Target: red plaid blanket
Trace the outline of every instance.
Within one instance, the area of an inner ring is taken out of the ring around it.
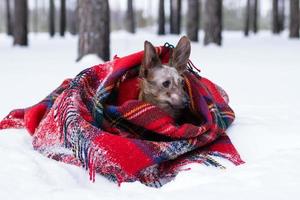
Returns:
[[[139,181],[149,186],[159,187],[173,179],[181,169],[183,165],[194,162],[223,167],[218,163],[211,156],[220,156],[228,159],[237,165],[243,163],[238,153],[232,144],[225,131],[234,120],[234,113],[228,105],[228,97],[222,89],[207,79],[191,71],[184,73],[185,88],[190,98],[190,105],[186,116],[182,119],[180,124],[176,123],[171,117],[154,105],[144,102],[138,101],[137,97],[139,92],[137,77],[142,58],[144,52],[140,52],[86,69],[72,79],[65,80],[61,85],[42,101],[32,107],[14,110],[0,122],[0,129],[11,128],[26,128],[33,137],[33,146],[35,150],[52,159],[84,167],[89,171],[91,180],[95,180],[95,172],[119,183],[124,182]],[[165,47],[157,48],[163,63],[167,63],[169,59],[170,49]]]

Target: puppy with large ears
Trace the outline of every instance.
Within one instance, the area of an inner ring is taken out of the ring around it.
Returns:
[[[188,101],[187,96],[184,90],[184,81],[182,75],[186,68],[189,58],[191,50],[190,40],[184,35],[179,41],[175,48],[171,57],[171,64],[162,64],[154,46],[149,42],[145,40],[144,47],[144,56],[142,65],[140,71],[140,76],[142,79],[140,85],[141,90],[140,92],[139,99],[150,103],[155,105],[159,107],[171,116],[176,119],[180,116],[181,112],[186,106]]]

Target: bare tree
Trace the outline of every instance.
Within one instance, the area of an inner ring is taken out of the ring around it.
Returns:
[[[65,33],[66,27],[66,0],[61,0],[60,13],[60,36],[62,36],[63,37]]]
[[[49,33],[52,38],[55,34],[55,7],[54,0],[50,0],[49,9]]]
[[[159,0],[159,6],[158,21],[158,34],[160,35],[164,35],[165,33],[165,15],[164,0]]]
[[[204,41],[204,45],[207,45],[211,43],[216,43],[214,44],[221,45],[222,43],[222,16],[222,0],[206,0],[205,3],[205,21],[204,28],[205,34]]]
[[[35,5],[33,19],[33,30],[36,34],[38,31],[38,0],[35,0]]]
[[[254,32],[252,33],[257,33],[258,31],[258,20],[259,16],[258,7],[258,0],[247,0],[246,10],[245,17],[245,22],[244,35],[247,36],[248,36],[250,31]]]
[[[244,35],[247,36],[249,35],[249,30],[251,17],[250,16],[251,10],[250,6],[251,2],[251,0],[247,0],[246,10],[245,15],[245,22]]]
[[[181,0],[170,0],[170,33],[173,34],[180,34],[181,30]]]
[[[76,35],[78,32],[78,17],[79,17],[77,13],[78,11],[78,7],[77,2],[76,4],[72,4],[72,6],[68,9],[67,10],[67,26],[69,31],[72,35]]]
[[[273,0],[272,7],[272,31],[275,35],[276,34],[280,33],[280,28],[279,13],[279,0]]]
[[[133,6],[133,0],[127,0],[127,4],[126,21],[126,30],[131,33],[135,33],[135,18]]]
[[[280,32],[284,30],[285,22],[284,24],[285,20],[285,0],[279,0],[278,8],[279,14],[279,26]]]
[[[11,7],[10,2],[11,2],[10,0],[6,0],[6,25],[7,35],[13,35],[13,26],[11,12]]]
[[[28,36],[27,38],[28,30],[27,24],[28,22],[28,13],[27,0],[15,0],[14,3],[14,26],[13,30],[14,41],[14,45],[28,46]]]
[[[256,33],[258,32],[258,0],[253,0],[252,11],[253,9],[253,17],[252,22],[253,32]]]
[[[290,38],[299,38],[299,16],[299,0],[290,0],[290,25],[289,30],[290,28],[290,35],[289,33]]]
[[[79,0],[78,9],[78,13],[80,17],[79,20],[79,31],[78,60],[80,60],[84,55],[91,54],[96,54],[105,61],[110,59],[109,43],[110,39],[110,22],[109,5],[108,0]]]
[[[198,41],[199,20],[199,16],[200,4],[199,0],[188,0],[188,4],[187,21],[187,36],[188,36],[190,40],[194,41]]]

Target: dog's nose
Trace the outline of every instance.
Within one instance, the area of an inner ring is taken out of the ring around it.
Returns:
[[[170,96],[172,102],[178,102],[179,104],[180,100],[180,96],[178,94],[174,93],[173,92]]]

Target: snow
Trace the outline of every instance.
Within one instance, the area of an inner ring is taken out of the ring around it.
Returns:
[[[182,172],[170,183],[159,189],[149,188],[137,182],[133,183],[123,183],[120,188],[115,184],[98,175],[95,184],[89,181],[87,172],[80,168],[55,161],[44,157],[32,149],[31,138],[24,130],[4,130],[0,132],[0,199],[66,199],[105,199],[110,200],[123,199],[193,199],[197,198],[208,199],[271,199],[275,200],[284,199],[295,199],[299,196],[300,174],[299,168],[300,158],[299,110],[300,106],[299,80],[300,68],[299,56],[300,48],[300,40],[289,40],[286,32],[280,36],[273,36],[267,32],[263,32],[245,39],[240,32],[224,32],[224,46],[220,48],[215,46],[204,47],[201,43],[192,43],[192,53],[191,58],[195,65],[201,68],[202,74],[222,86],[229,94],[232,108],[236,111],[237,118],[233,125],[228,131],[231,138],[246,164],[236,167],[226,161],[222,161],[227,167],[226,171],[195,164],[190,165],[191,170]],[[10,110],[29,106],[37,102],[58,86],[65,78],[73,77],[86,67],[103,62],[94,55],[90,55],[76,64],[77,38],[69,35],[65,39],[59,38],[50,39],[47,34],[30,35],[30,48],[12,47],[12,39],[0,33],[0,88],[1,94],[0,105],[0,118],[4,117]],[[123,56],[142,49],[144,40],[148,40],[157,46],[168,42],[174,44],[178,41],[179,36],[157,36],[141,29],[135,36],[122,31],[112,33],[111,43],[112,47],[111,53],[112,57],[116,54]],[[203,39],[203,32],[199,35]]]

